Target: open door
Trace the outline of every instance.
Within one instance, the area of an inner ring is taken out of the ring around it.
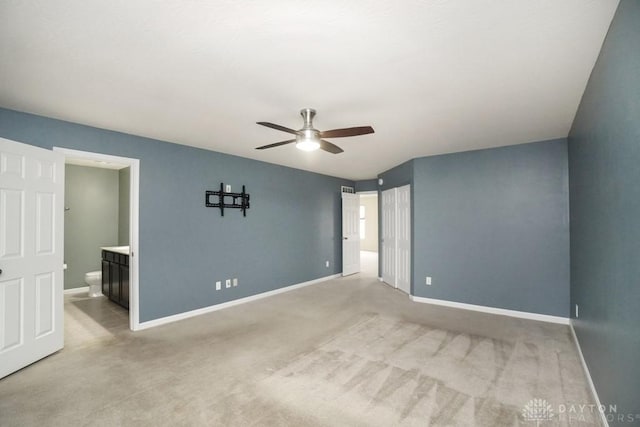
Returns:
[[[351,193],[346,193],[342,192],[342,229],[343,243],[342,247],[343,259],[343,271],[342,275],[344,276],[360,272],[360,251],[359,214],[360,206],[359,195]]]
[[[1,378],[63,348],[63,247],[64,159],[62,155],[40,148],[0,138],[0,378]]]

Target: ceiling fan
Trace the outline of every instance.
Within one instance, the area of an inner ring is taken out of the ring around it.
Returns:
[[[297,148],[306,151],[313,151],[319,148],[323,150],[334,154],[338,154],[344,151],[339,147],[334,144],[323,139],[324,138],[332,138],[356,136],[374,133],[373,127],[369,126],[354,127],[321,131],[313,128],[312,121],[316,113],[315,109],[306,108],[299,111],[304,120],[304,124],[302,128],[298,130],[294,130],[277,124],[266,122],[257,122],[257,124],[292,134],[296,135],[295,139],[291,139],[262,146],[255,148],[259,150],[271,148],[295,142]]]

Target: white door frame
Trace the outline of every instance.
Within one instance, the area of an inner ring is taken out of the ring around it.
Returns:
[[[53,147],[53,151],[60,153],[67,158],[72,158],[102,162],[121,164],[130,167],[130,209],[129,216],[130,224],[129,237],[130,255],[129,270],[130,290],[129,313],[129,326],[130,330],[135,331],[140,329],[139,312],[139,219],[139,174],[140,160],[136,159],[70,149],[59,147]]]

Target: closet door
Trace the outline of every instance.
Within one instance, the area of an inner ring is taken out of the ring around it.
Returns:
[[[381,211],[382,215],[382,237],[381,241],[382,253],[382,278],[384,282],[409,294],[411,293],[411,196],[410,185],[382,191]]]
[[[394,287],[397,287],[396,283],[396,198],[397,188],[382,191],[382,205],[381,209],[382,219],[382,236],[381,240],[382,258],[382,278],[384,282]]]
[[[397,188],[396,199],[396,283],[398,288],[407,294],[411,294],[411,276],[410,262],[411,254],[411,212],[410,205],[411,201],[410,194],[410,185]]]

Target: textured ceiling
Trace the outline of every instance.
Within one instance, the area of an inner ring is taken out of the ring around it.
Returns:
[[[566,136],[618,2],[613,0],[456,0],[391,1],[387,0],[314,1],[182,0],[0,0],[0,106],[7,108],[218,151],[351,179],[366,179],[414,157],[514,144]],[[307,106],[319,111],[313,124],[321,130],[372,124],[376,134],[331,140],[346,151],[338,156],[324,152],[302,152],[291,145],[264,151],[255,151],[254,147],[290,138],[287,134],[256,125],[255,121],[269,121],[297,129],[303,124],[298,110]]]

